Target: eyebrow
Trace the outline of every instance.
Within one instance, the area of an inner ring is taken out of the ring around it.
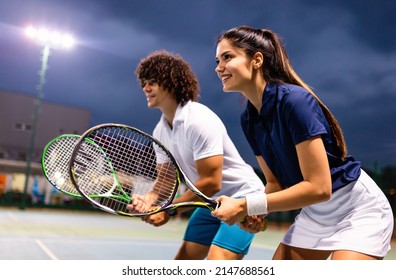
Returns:
[[[219,57],[221,57],[230,52],[230,50],[227,50],[221,53],[217,56],[216,55],[216,59]]]
[[[225,51],[219,55],[221,56],[219,57],[222,57],[226,55],[230,55],[234,52],[231,50],[227,50]]]

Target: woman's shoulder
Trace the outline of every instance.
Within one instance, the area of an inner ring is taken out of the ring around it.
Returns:
[[[279,85],[278,90],[278,102],[279,102],[285,106],[291,105],[292,106],[302,103],[303,104],[309,104],[316,103],[314,96],[304,88],[300,86],[289,84],[285,84],[283,85]]]
[[[278,94],[280,94],[287,98],[299,97],[310,96],[311,94],[304,88],[300,86],[292,84],[279,84],[278,87]]]

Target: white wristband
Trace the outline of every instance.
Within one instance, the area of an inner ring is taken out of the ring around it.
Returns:
[[[267,197],[265,193],[256,193],[254,194],[250,194],[246,196],[247,211],[248,215],[248,216],[257,215],[263,215],[268,214],[267,203]]]

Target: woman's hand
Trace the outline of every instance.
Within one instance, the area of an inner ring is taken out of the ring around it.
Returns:
[[[241,221],[244,220],[247,214],[246,205],[246,199],[244,198],[236,199],[225,196],[220,196],[217,200],[220,204],[220,206],[212,212],[212,216],[216,217],[221,220],[230,225],[232,225]]]
[[[242,229],[251,233],[257,233],[261,231],[265,231],[268,225],[268,221],[264,219],[266,215],[261,215],[259,216],[247,216],[245,219],[238,223],[238,224],[241,228]]]

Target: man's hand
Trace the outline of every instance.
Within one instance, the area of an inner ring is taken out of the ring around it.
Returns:
[[[156,227],[161,226],[165,224],[169,221],[170,216],[164,211],[165,212],[161,212],[147,216],[142,217],[142,220]]]
[[[137,194],[133,195],[131,199],[131,203],[127,206],[127,210],[131,212],[137,212],[142,213],[147,212],[150,210],[152,210],[153,206],[157,201],[158,194],[151,192],[147,194],[143,196],[144,195],[139,195]]]

